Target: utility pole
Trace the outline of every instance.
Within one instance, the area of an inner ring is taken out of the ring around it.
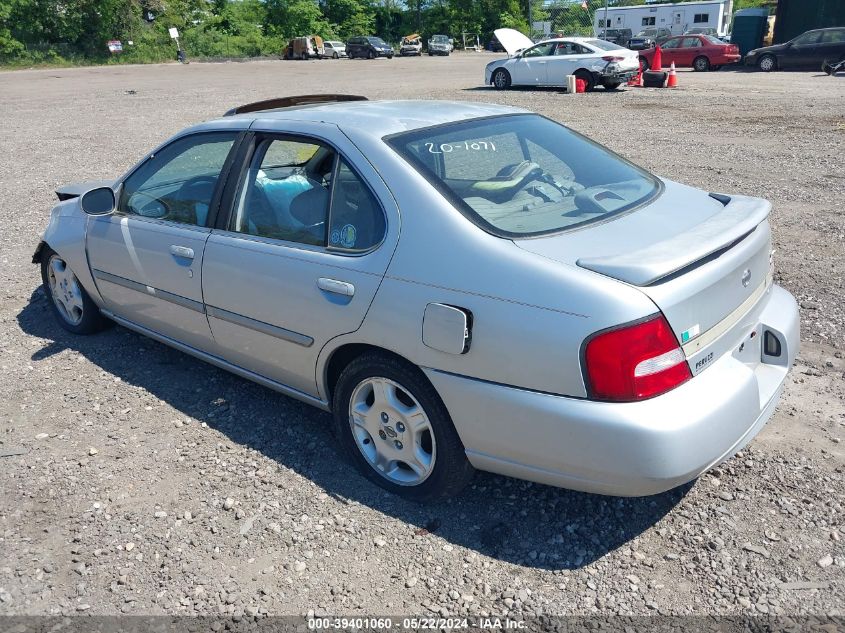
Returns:
[[[608,25],[608,1],[610,0],[605,0],[604,17],[604,33],[605,37],[607,35]]]

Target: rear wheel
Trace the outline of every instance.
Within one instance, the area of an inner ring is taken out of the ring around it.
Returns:
[[[703,56],[698,56],[693,62],[693,67],[694,71],[701,72],[705,72],[710,70],[710,63],[708,58]]]
[[[101,330],[108,326],[110,322],[101,314],[99,309],[87,293],[66,261],[48,247],[42,254],[41,267],[43,286],[55,317],[63,328],[75,334],[91,334]]]
[[[640,58],[641,62],[641,66],[643,73],[651,68],[647,59],[643,57]]]
[[[506,89],[510,87],[512,82],[511,77],[508,71],[503,69],[497,69],[492,76],[492,83],[495,88],[500,89]]]
[[[595,80],[593,74],[588,71],[582,69],[575,72],[576,79],[582,79],[585,83],[585,92],[590,92],[594,90],[595,86]]]
[[[339,54],[336,52],[334,52],[333,55],[333,59],[339,59]]]
[[[372,482],[400,496],[419,501],[428,501],[456,493],[468,483],[474,472],[466,457],[464,448],[441,399],[433,387],[419,369],[401,359],[374,352],[365,354],[352,361],[339,376],[332,401],[336,432],[343,448],[363,474]]]
[[[605,89],[608,90],[617,90],[621,84],[621,82],[609,82],[605,84],[604,85]]]
[[[775,57],[771,55],[763,55],[758,61],[758,67],[761,71],[766,72],[770,72],[776,70],[777,66],[777,61]]]

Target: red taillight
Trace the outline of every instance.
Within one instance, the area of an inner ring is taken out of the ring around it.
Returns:
[[[686,359],[670,326],[664,316],[660,315],[646,321],[595,335],[586,345],[585,362],[590,396],[599,400],[618,401],[632,401],[646,399],[669,391],[692,377]]]
[[[619,62],[624,60],[625,58],[624,57],[614,56],[604,56],[601,58],[605,61],[610,62]]]

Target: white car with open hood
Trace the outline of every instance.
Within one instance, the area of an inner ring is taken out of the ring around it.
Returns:
[[[557,38],[546,40],[536,44],[526,36],[518,31],[508,28],[495,30],[495,35],[508,54],[508,58],[494,61],[487,65],[485,71],[485,85],[492,85],[501,90],[517,85],[534,86],[566,86],[568,74],[584,80],[588,92],[599,85],[609,89],[615,89],[634,75],[639,69],[638,53],[601,39],[576,37]]]

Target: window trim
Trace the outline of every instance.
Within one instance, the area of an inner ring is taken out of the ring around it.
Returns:
[[[113,215],[158,223],[167,226],[201,229],[214,229],[219,214],[222,197],[227,184],[232,167],[246,133],[244,130],[224,129],[209,129],[177,135],[147,154],[120,179],[114,186],[117,201]],[[126,182],[159,154],[184,139],[222,134],[234,135],[233,142],[220,170],[212,197],[209,204],[209,208],[204,225],[178,222],[166,219],[145,217],[135,213],[128,213],[121,208],[125,191]]]
[[[233,170],[229,173],[218,216],[212,230],[219,233],[268,244],[273,244],[306,251],[332,254],[347,257],[359,257],[368,255],[379,249],[386,241],[389,230],[389,217],[381,200],[368,180],[361,174],[347,154],[326,138],[301,133],[282,131],[250,130],[245,134],[236,158]],[[329,194],[329,204],[326,218],[327,226],[323,245],[316,245],[238,232],[230,227],[237,212],[237,195],[248,172],[256,150],[262,141],[267,139],[292,141],[318,145],[331,149],[334,153],[332,173],[332,184]],[[345,161],[354,175],[366,186],[384,219],[384,230],[380,240],[368,249],[360,251],[349,251],[329,245],[332,205],[334,197],[334,183],[341,159]]]
[[[507,113],[452,121],[415,129],[398,132],[382,137],[382,141],[404,160],[444,198],[455,209],[481,230],[499,238],[513,240],[538,239],[588,228],[608,222],[633,212],[651,203],[663,194],[665,186],[661,179],[606,147],[568,127],[564,126],[550,118],[540,114],[527,112]],[[513,117],[538,117],[564,127],[568,132],[611,155],[632,168],[654,183],[652,194],[635,204],[607,214],[596,220],[588,221],[545,231],[525,234],[503,230],[488,222],[440,179],[433,176],[427,166],[410,153],[403,150],[397,141],[402,137],[423,136],[439,129],[465,124],[469,124],[496,119],[506,119]]]

